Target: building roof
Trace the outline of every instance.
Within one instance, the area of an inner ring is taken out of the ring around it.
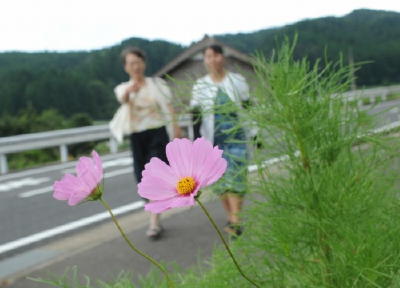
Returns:
[[[224,53],[226,57],[231,57],[235,58],[244,63],[251,65],[250,57],[243,53],[223,43],[212,37],[205,35],[202,40],[192,45],[187,49],[171,61],[165,65],[165,66],[155,73],[155,76],[162,77],[170,73],[177,68],[183,63],[198,53],[202,51],[207,47],[211,45],[219,45],[224,48]]]

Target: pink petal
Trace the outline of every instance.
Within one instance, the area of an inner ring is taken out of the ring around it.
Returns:
[[[95,168],[95,173],[98,184],[99,183],[103,177],[103,172],[102,161],[100,157],[96,151],[94,149],[92,152],[92,157],[94,162]]]
[[[79,183],[78,185],[79,180],[75,176],[70,174],[66,174],[60,181],[55,181],[53,185],[54,193],[53,192],[53,197],[58,200],[67,200],[70,196],[75,190],[79,190]]]
[[[69,205],[75,205],[83,200],[90,195],[91,191],[87,189],[86,185],[82,182],[80,178],[70,174],[65,174],[61,181],[56,181],[54,184],[54,190],[53,197],[58,200],[68,200]]]
[[[150,162],[145,165],[145,169],[142,173],[142,181],[148,177],[149,176],[155,177],[163,180],[170,185],[175,187],[176,184],[179,177],[178,175],[174,173],[170,166],[165,163],[158,158],[154,157],[150,158]]]
[[[226,170],[228,165],[227,161],[223,158],[216,157],[215,161],[213,163],[211,160],[209,166],[206,165],[204,171],[203,169],[204,174],[200,175],[202,179],[206,179],[208,181],[203,185],[207,186],[212,184],[219,180],[222,177]],[[212,167],[210,168],[208,170],[208,167]],[[219,148],[214,148],[217,149]]]
[[[157,201],[153,201],[149,203],[145,204],[145,210],[157,214],[163,212],[172,208],[189,206],[193,206],[195,203],[194,197],[192,195],[188,196],[182,196],[174,197],[169,199]]]
[[[159,179],[153,178],[148,182],[142,182],[138,184],[138,194],[142,197],[151,200],[162,200],[170,198],[175,196],[177,193],[174,187],[167,185]],[[152,183],[149,182],[151,181]]]
[[[99,170],[97,166],[95,164],[92,158],[86,157],[80,157],[78,163],[76,167],[77,172],[77,176],[86,184],[88,190],[92,191],[99,183],[101,181],[101,177],[99,177]]]
[[[54,183],[53,188],[54,192],[53,193],[53,198],[55,198],[57,200],[68,200],[69,197],[71,193],[69,191],[65,190],[61,189],[63,188],[58,188],[58,181]]]
[[[97,179],[96,175],[95,175],[93,170],[87,170],[87,171],[83,173],[80,177],[80,178],[87,188],[85,190],[92,191],[99,185],[99,181]]]
[[[175,187],[178,180],[178,178],[172,170],[171,167],[166,164],[158,158],[153,157],[148,164],[145,165],[145,169],[142,173],[142,178],[141,183],[138,184],[138,194],[142,197],[152,200],[162,200],[170,198],[176,196],[177,194]]]
[[[193,155],[195,167],[194,172],[196,172],[204,166],[207,160],[208,156],[208,154],[212,152],[213,148],[212,144],[208,141],[203,138],[197,138],[193,143],[193,151],[194,151]]]
[[[223,151],[216,146],[214,148],[211,143],[203,138],[199,138],[194,141],[193,146],[194,156],[194,164],[193,175],[199,182],[202,188],[212,184],[222,177],[227,167],[227,162],[222,156]]]
[[[76,166],[77,176],[66,174],[60,181],[56,181],[53,185],[54,189],[53,198],[60,200],[68,200],[68,205],[73,206],[81,202],[87,198],[98,185],[101,181],[103,177],[103,173],[102,162],[100,157],[96,151],[92,151],[92,158],[86,157],[81,157],[78,162]]]
[[[83,157],[80,157],[77,164],[76,165],[76,173],[78,177],[79,177],[88,170],[89,170],[92,165],[92,161],[91,158],[85,156],[81,156]]]
[[[82,157],[80,157],[76,166],[77,177],[80,178],[84,175],[87,174],[90,169],[92,169],[93,162],[92,162],[91,158],[84,156]],[[91,185],[87,185],[87,189],[90,189],[90,186],[91,186],[96,182],[94,178]],[[90,184],[86,182],[85,180],[85,184]]]
[[[172,142],[168,143],[166,148],[166,152],[169,164],[174,172],[180,177],[184,177],[192,175],[193,165],[193,145],[191,141],[187,139],[181,139],[175,138]]]
[[[68,200],[68,205],[70,206],[74,206],[85,200],[88,195],[85,198],[83,195],[79,194],[73,194]]]

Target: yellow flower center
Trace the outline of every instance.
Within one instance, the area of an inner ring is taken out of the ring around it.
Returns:
[[[192,193],[195,188],[196,184],[194,178],[190,177],[182,177],[178,182],[176,186],[177,192],[182,195],[184,195]]]

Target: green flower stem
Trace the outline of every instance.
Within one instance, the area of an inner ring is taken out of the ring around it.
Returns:
[[[137,248],[134,245],[128,238],[122,228],[119,224],[116,218],[112,212],[111,208],[106,201],[101,198],[99,200],[109,213],[114,223],[122,236],[127,243],[130,248],[137,253],[145,258],[160,269],[164,275],[166,279],[169,288],[174,288],[175,286],[173,282],[170,278],[167,270],[157,261],[153,258]]]
[[[196,200],[199,205],[208,218],[211,223],[213,227],[216,231],[224,245],[228,253],[236,267],[239,272],[243,277],[244,278],[256,287],[260,288],[260,286],[253,281],[253,280],[246,276],[240,267],[237,261],[229,247],[221,232],[217,226],[214,220],[205,207],[199,199],[197,196]]]

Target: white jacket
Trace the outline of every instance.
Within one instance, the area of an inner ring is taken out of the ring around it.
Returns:
[[[218,89],[219,88],[226,92],[230,99],[240,107],[241,107],[241,102],[249,99],[249,88],[245,79],[243,76],[237,73],[227,72],[227,73],[223,81],[219,83],[214,83],[209,75],[207,75],[197,80],[192,90],[192,97],[190,105],[193,107],[199,106],[202,110],[202,121],[200,129],[200,134],[213,143],[214,137],[214,118],[213,107]]]

